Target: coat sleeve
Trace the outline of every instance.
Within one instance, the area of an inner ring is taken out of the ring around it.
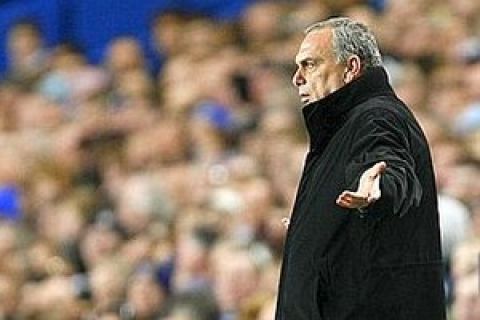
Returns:
[[[416,165],[409,144],[409,131],[405,121],[390,112],[382,112],[380,115],[378,111],[370,113],[359,118],[352,137],[352,146],[346,168],[346,185],[351,190],[357,190],[360,177],[364,171],[380,161],[386,161],[387,167],[380,180],[381,198],[366,210],[373,213],[386,214],[392,213],[403,217],[413,206],[418,206],[422,197],[422,187],[415,172]]]

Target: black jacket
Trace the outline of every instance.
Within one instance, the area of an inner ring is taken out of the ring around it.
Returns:
[[[445,320],[436,187],[429,149],[422,130],[407,107],[397,98],[389,84],[386,72],[381,66],[368,70],[359,78],[324,98],[304,107],[303,111],[306,127],[310,137],[310,149],[307,155],[286,239],[275,320],[342,320],[346,319],[385,320]],[[369,167],[382,160],[387,163],[386,173],[380,178],[382,197],[363,214],[356,210],[341,208],[334,201],[343,190],[356,190],[360,176]]]

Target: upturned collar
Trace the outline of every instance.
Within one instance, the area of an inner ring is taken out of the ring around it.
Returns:
[[[322,149],[329,139],[345,121],[349,111],[372,97],[383,95],[394,95],[394,92],[388,81],[388,75],[383,67],[373,67],[365,71],[363,75],[342,87],[336,91],[319,100],[308,104],[304,106],[302,111],[305,123],[310,139],[311,149]]]

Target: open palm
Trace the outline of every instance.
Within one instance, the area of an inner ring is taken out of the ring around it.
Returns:
[[[342,192],[337,198],[336,203],[341,207],[353,209],[361,209],[366,207],[378,200],[381,196],[380,183],[380,177],[385,171],[387,164],[383,161],[377,163],[363,173],[359,181],[359,185],[357,191],[351,191],[347,190]]]

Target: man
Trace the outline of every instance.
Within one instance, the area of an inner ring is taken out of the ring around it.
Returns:
[[[8,37],[7,47],[8,51],[9,69],[7,72],[8,78],[12,80],[17,80],[29,84],[37,78],[42,71],[44,71],[48,54],[43,43],[41,27],[32,21],[22,19],[14,24],[8,31],[7,39]]]
[[[381,66],[381,58],[374,36],[365,26],[346,18],[335,18],[309,26],[296,58],[297,70],[293,78],[303,104],[303,113],[310,140],[310,145],[287,233],[275,320],[329,319],[434,320],[444,319],[444,300],[436,189],[430,154],[426,140],[412,113],[396,96],[388,83],[386,72]]]

